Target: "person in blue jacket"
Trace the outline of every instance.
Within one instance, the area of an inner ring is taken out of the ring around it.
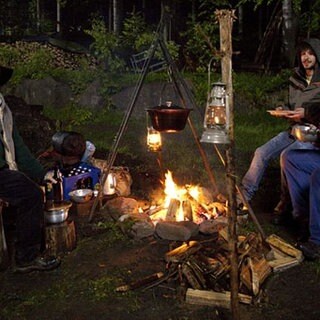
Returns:
[[[20,136],[13,120],[12,114],[2,94],[0,92],[0,198],[16,209],[15,223],[16,229],[15,258],[14,271],[24,273],[34,271],[52,270],[56,268],[60,265],[60,260],[54,257],[46,256],[41,252],[41,248],[43,229],[43,218],[44,220],[43,205],[44,195],[39,185],[47,175],[46,179],[51,179],[51,173],[47,174],[45,170],[30,152]],[[4,85],[11,77],[13,70],[0,65],[0,87]]]

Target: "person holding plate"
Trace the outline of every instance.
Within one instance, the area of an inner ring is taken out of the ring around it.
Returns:
[[[320,55],[320,39],[311,38],[303,41],[297,48],[297,66],[294,70],[292,75],[289,79],[289,97],[288,105],[284,107],[278,108],[271,114],[280,117],[284,117],[288,119],[290,124],[288,130],[281,132],[261,146],[256,149],[249,168],[242,180],[241,185],[242,192],[247,201],[250,201],[257,191],[266,169],[270,161],[280,156],[280,163],[281,165],[283,155],[290,149],[314,149],[315,147],[312,143],[298,141],[291,133],[292,125],[299,123],[304,123],[306,118],[312,119],[318,116],[320,112],[320,71],[319,67]],[[291,207],[290,197],[287,189],[286,180],[284,175],[281,171],[281,194],[280,201],[274,210],[272,222],[275,224],[283,224],[286,220],[287,214],[290,213]],[[239,207],[244,206],[239,203]]]

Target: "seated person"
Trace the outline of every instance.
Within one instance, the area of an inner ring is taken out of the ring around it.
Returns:
[[[39,271],[52,270],[56,268],[60,265],[60,260],[55,258],[44,255],[41,249],[43,229],[43,193],[39,185],[43,181],[45,174],[45,170],[31,153],[19,134],[14,122],[11,111],[4,98],[0,92],[0,198],[8,203],[11,207],[15,208],[15,217],[14,215],[16,233],[15,250],[15,263],[14,272],[25,273],[33,271]],[[13,70],[0,66],[0,87],[10,79]]]
[[[283,160],[283,168],[287,181],[293,208],[293,217],[300,222],[300,226],[306,228],[306,230],[310,235],[307,242],[298,243],[298,247],[304,254],[306,258],[313,259],[320,259],[320,172],[320,150],[289,150]]]
[[[97,168],[88,163],[95,150],[94,145],[90,142],[85,140],[82,134],[71,131],[61,131],[53,135],[52,142],[53,150],[45,155],[46,157],[50,156],[55,163],[54,166],[60,170],[63,178],[64,200],[69,200],[69,192],[75,189],[94,189],[97,183],[99,183],[100,173],[100,169]]]

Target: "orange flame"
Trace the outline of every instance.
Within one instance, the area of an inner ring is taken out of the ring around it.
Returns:
[[[165,175],[165,187],[164,192],[166,196],[165,197],[164,207],[168,209],[171,199],[176,199],[180,201],[180,206],[178,212],[177,211],[176,221],[184,221],[185,219],[183,210],[182,205],[183,201],[187,199],[188,195],[188,192],[193,197],[198,200],[199,194],[199,190],[197,186],[191,186],[180,188],[182,187],[177,186],[173,179],[172,174],[172,172],[168,170],[168,171]]]

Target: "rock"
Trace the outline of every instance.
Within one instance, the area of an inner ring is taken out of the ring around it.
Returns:
[[[106,208],[112,211],[118,212],[120,214],[118,215],[131,214],[137,214],[138,212],[138,203],[135,199],[122,197],[116,197],[116,198],[109,200],[105,205]]]
[[[227,226],[227,218],[225,217],[219,217],[215,219],[206,220],[202,222],[199,226],[199,232],[204,233],[202,234],[208,235],[216,233],[220,230]]]
[[[25,100],[29,104],[34,104],[53,107],[60,108],[64,107],[72,102],[73,98],[71,88],[66,84],[62,82],[58,81],[51,77],[46,77],[48,78],[37,80],[24,79],[22,83],[17,86],[13,94]]]
[[[190,221],[183,221],[177,222],[175,221],[171,222],[167,221],[163,221],[157,223],[155,230],[156,235],[163,239],[169,240],[182,241],[186,241],[190,239],[192,237],[197,235],[198,234],[199,226],[196,224]]]
[[[101,89],[101,83],[98,81],[93,81],[79,97],[78,102],[80,106],[97,110],[100,110],[105,106],[106,102],[104,98],[102,97],[100,93]]]
[[[152,222],[150,221],[143,220],[135,222],[131,228],[131,231],[129,235],[131,235],[134,239],[138,239],[139,240],[153,235],[154,233],[154,226]]]

